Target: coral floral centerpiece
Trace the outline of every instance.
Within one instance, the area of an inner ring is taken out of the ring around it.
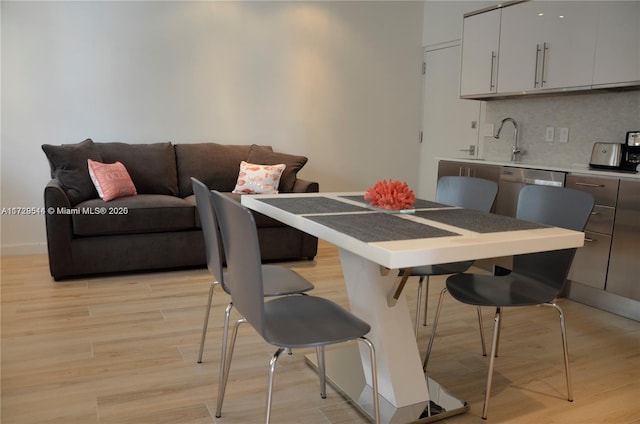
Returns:
[[[408,186],[406,182],[391,180],[382,180],[375,183],[375,185],[367,189],[363,198],[372,206],[388,210],[397,211],[411,209],[415,203],[416,199],[414,192]]]

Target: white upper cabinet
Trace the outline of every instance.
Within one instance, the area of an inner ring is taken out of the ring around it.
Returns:
[[[465,17],[463,22],[462,55],[460,90],[460,97],[474,95],[497,93],[497,73],[500,36],[500,18],[502,9],[496,9],[491,11]]]
[[[540,90],[589,88],[592,84],[596,41],[596,28],[598,4],[594,2],[532,1],[502,8],[498,77],[498,93],[520,93]]]
[[[593,85],[605,85],[609,86],[622,85],[634,85],[640,83],[640,1],[601,2],[598,7],[597,35],[593,81]]]
[[[515,0],[493,8],[466,14],[463,21],[462,58],[460,89],[460,97],[482,99],[536,93],[555,93],[603,88],[640,86],[640,0],[624,1],[519,1]]]

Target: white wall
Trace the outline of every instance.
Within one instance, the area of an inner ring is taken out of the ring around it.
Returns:
[[[299,176],[320,182],[321,191],[362,190],[382,178],[403,179],[413,187],[417,180],[418,146],[417,137],[420,127],[422,2],[1,2],[2,74],[1,207],[43,206],[43,189],[49,178],[48,165],[40,144],[76,143],[90,136],[95,141],[122,141],[136,143],[171,141],[175,143],[212,141],[229,144],[259,143],[273,145],[276,150],[309,156],[310,160]],[[2,217],[1,245],[3,254],[45,251],[44,216],[6,216]]]
[[[424,14],[423,20],[424,24],[423,31],[423,46],[431,46],[437,44],[450,42],[462,39],[462,32],[463,14],[482,9],[500,3],[481,0],[453,1],[436,1],[428,0],[424,2],[423,14]]]

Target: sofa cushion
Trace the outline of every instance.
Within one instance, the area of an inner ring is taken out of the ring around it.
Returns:
[[[89,175],[87,161],[89,159],[101,162],[102,158],[96,146],[91,139],[87,139],[77,144],[65,144],[58,146],[46,144],[41,146],[46,155],[50,165],[52,178],[56,178],[60,183],[73,205],[88,199],[96,198],[98,194]]]
[[[262,146],[252,145],[246,162],[257,164],[268,165],[285,164],[286,167],[281,176],[278,191],[286,193],[292,192],[297,176],[298,171],[307,163],[308,157],[287,154],[264,149]]]
[[[193,194],[191,182],[191,177],[195,177],[210,188],[223,192],[230,192],[235,188],[240,166],[240,162],[247,159],[251,145],[225,145],[214,143],[195,143],[193,144],[179,144],[175,146],[179,186],[179,197],[185,197]],[[261,146],[265,149],[272,150],[267,146]]]
[[[124,234],[131,234],[178,231],[195,228],[195,210],[193,204],[178,197],[165,195],[142,194],[142,195],[118,198],[107,203],[100,199],[93,199],[82,202],[77,205],[72,216],[73,232],[75,236],[90,236]]]
[[[127,169],[139,194],[151,194],[178,195],[178,190],[176,159],[174,148],[170,142],[145,144],[131,144],[116,142],[95,143],[104,163],[122,162]]]

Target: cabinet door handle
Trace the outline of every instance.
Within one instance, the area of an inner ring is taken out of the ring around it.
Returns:
[[[595,216],[600,215],[600,214],[601,213],[597,212],[593,211],[595,212],[591,212],[591,216]]]
[[[543,42],[542,63],[542,67],[541,71],[540,86],[543,87],[546,82],[545,76],[546,66],[546,61],[547,53],[549,49],[547,42]]]
[[[596,188],[601,188],[606,187],[602,184],[596,184],[590,183],[576,182],[575,184],[579,186],[589,187]]]
[[[538,73],[539,55],[541,50],[539,44],[536,44],[535,60],[534,77],[534,88],[538,88]]]
[[[494,72],[496,55],[495,51],[491,51],[491,60],[490,79],[490,92],[491,90],[492,92],[495,87],[494,80]]]
[[[590,243],[596,242],[596,240],[591,238],[586,237],[585,236],[584,241]]]

